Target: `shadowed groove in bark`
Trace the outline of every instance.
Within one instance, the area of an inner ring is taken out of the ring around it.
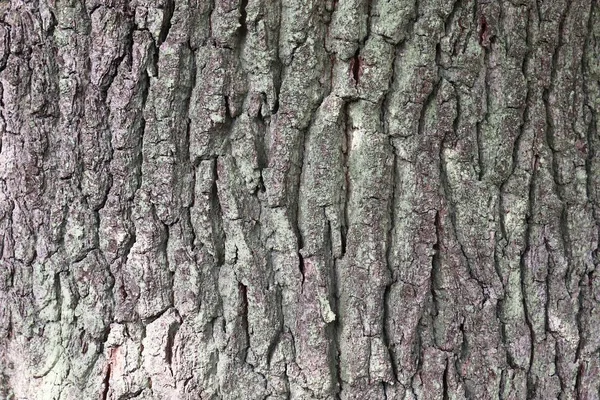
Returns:
[[[109,383],[110,379],[111,371],[111,364],[108,364],[105,375],[103,381],[103,389],[101,393],[101,400],[107,400],[108,398],[108,394],[110,387]]]
[[[172,26],[172,22],[171,22],[175,7],[175,0],[164,0],[163,12],[163,16],[159,34],[158,38],[157,47],[159,47],[166,39]]]
[[[448,379],[448,372],[449,360],[450,359],[446,358],[445,363],[445,367],[443,375],[443,387],[442,392],[443,396],[443,400],[449,400]]]
[[[383,304],[382,317],[383,321],[382,326],[382,339],[389,357],[393,376],[395,382],[398,382],[398,368],[394,357],[392,348],[393,344],[390,340],[388,328],[390,301],[390,293],[392,285],[396,283],[397,279],[391,266],[391,255],[392,237],[394,229],[394,220],[395,222],[394,214],[396,194],[395,192],[396,180],[397,156],[394,149],[393,144],[390,143],[393,152],[392,177],[392,182],[393,188],[390,205],[390,224],[386,240],[386,265],[390,274],[390,281],[385,287],[383,298]]]
[[[248,319],[248,310],[249,306],[248,299],[248,290],[247,286],[240,282],[238,282],[238,290],[240,298],[239,302],[241,321],[242,332],[246,333],[245,334],[245,338],[246,346],[242,353],[240,357],[241,360],[246,361],[247,356],[247,352],[250,346],[250,339]]]
[[[525,279],[524,277],[526,273],[526,257],[530,249],[530,229],[528,224],[525,230],[525,248],[520,257],[520,284],[522,303],[525,321],[528,327],[531,340],[531,345],[528,365],[527,388],[527,398],[535,397],[536,388],[531,378],[530,374],[534,356],[536,337],[530,317],[530,314],[527,303],[527,293]],[[536,183],[536,174],[539,160],[538,155],[534,155],[534,161],[530,179],[529,188],[527,219],[528,223],[532,218],[533,212],[535,205],[535,198],[534,191]]]
[[[248,29],[246,20],[247,16],[247,12],[246,9],[248,5],[248,0],[240,0],[240,16],[239,20],[240,26],[239,28],[241,37],[245,37],[247,35]]]
[[[437,289],[440,270],[440,255],[441,249],[440,228],[439,211],[436,211],[434,222],[435,230],[435,234],[436,240],[432,247],[433,253],[431,260],[430,285],[430,289],[432,301],[432,316],[435,318],[438,314],[438,305],[436,293]],[[434,337],[435,335],[435,326],[434,328]]]

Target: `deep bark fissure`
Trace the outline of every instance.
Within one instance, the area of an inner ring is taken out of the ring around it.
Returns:
[[[163,17],[158,38],[157,47],[160,48],[161,44],[165,41],[170,31],[172,24],[171,20],[172,20],[173,15],[175,7],[175,0],[164,0],[163,13]]]
[[[245,336],[245,340],[244,347],[241,351],[239,358],[245,362],[247,362],[247,357],[250,346],[250,338],[248,318],[248,310],[249,306],[248,297],[248,287],[242,283],[238,281],[238,291],[240,299],[239,302],[239,311],[241,319],[241,329]]]
[[[532,398],[535,394],[536,386],[532,379],[530,372],[533,363],[536,339],[536,337],[527,304],[527,294],[525,278],[527,265],[526,260],[530,250],[530,223],[533,218],[533,213],[535,202],[536,170],[537,172],[539,156],[535,153],[534,157],[533,166],[530,178],[527,217],[527,224],[524,235],[525,245],[520,257],[520,284],[521,296],[525,322],[528,328],[531,342],[527,374],[527,398]]]
[[[103,379],[103,388],[101,394],[101,400],[107,400],[110,387],[109,383],[110,379],[111,371],[111,364],[109,363],[107,367],[106,372]]]
[[[431,258],[430,286],[430,290],[432,301],[432,317],[435,318],[438,314],[438,303],[436,294],[438,274],[440,273],[440,253],[442,244],[440,234],[440,228],[439,211],[436,211],[434,220],[435,232],[435,242],[432,249],[434,253]],[[435,338],[435,324],[433,328]]]

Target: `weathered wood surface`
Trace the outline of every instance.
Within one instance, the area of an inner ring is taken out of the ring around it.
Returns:
[[[41,0],[0,2],[0,398],[13,399],[594,399],[600,398],[600,293],[598,244],[600,192],[598,113],[600,109],[600,9],[597,0],[169,0]]]

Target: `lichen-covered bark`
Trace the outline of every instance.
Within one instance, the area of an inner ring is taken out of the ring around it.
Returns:
[[[600,8],[596,0],[111,0],[10,0],[0,4],[0,397],[8,399],[507,399],[600,399],[600,278],[598,246],[600,221]]]

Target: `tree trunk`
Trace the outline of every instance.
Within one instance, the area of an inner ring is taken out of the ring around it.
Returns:
[[[33,0],[0,2],[0,257],[0,398],[5,399],[545,399],[600,399],[600,278],[598,244],[600,221],[600,142],[600,8],[596,0]]]

